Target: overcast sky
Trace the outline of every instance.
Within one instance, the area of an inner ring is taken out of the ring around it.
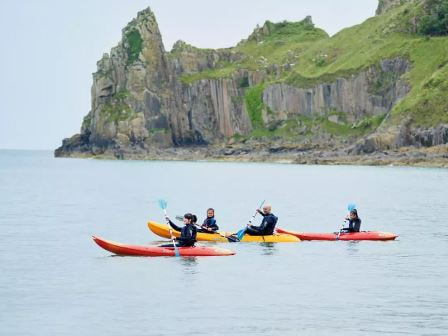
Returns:
[[[0,65],[0,149],[54,149],[61,144],[62,139],[79,132],[82,120],[90,108],[90,90],[92,83],[91,74],[96,71],[96,61],[118,43],[121,37],[121,29],[141,10],[149,6],[155,13],[166,49],[170,50],[176,40],[181,39],[197,47],[212,48],[230,47],[249,35],[257,24],[262,24],[266,19],[275,22],[284,20],[298,21],[311,14],[315,24],[332,35],[342,29],[362,22],[374,14],[378,0],[243,0],[226,0],[222,1],[206,0],[177,1],[171,0],[39,0],[0,0],[0,30],[1,34]]]

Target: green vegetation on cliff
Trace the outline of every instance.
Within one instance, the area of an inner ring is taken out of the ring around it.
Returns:
[[[268,21],[261,28],[257,28],[251,36],[232,49],[242,55],[239,61],[214,69],[187,75],[183,78],[187,84],[202,78],[218,78],[229,77],[238,69],[260,70],[268,72],[267,81],[273,83],[284,82],[290,85],[305,88],[334,81],[338,78],[352,76],[370,67],[378,65],[382,60],[400,57],[410,61],[410,71],[402,77],[409,83],[411,90],[393,109],[386,123],[398,123],[409,115],[415,125],[432,126],[441,122],[448,122],[448,113],[446,95],[447,78],[448,36],[433,37],[423,36],[422,33],[434,35],[446,35],[448,31],[448,0],[422,0],[408,2],[388,10],[381,15],[373,17],[360,24],[343,30],[331,37],[314,26],[309,18],[297,23],[285,22],[275,24]],[[371,93],[380,95],[398,79],[397,74],[385,73],[371,87]],[[256,109],[248,105],[247,95],[252,96],[262,85],[246,94],[246,104],[255,128],[259,126]],[[277,69],[273,76],[269,70],[273,67]]]
[[[244,56],[238,66],[239,68],[243,68],[255,70],[264,68],[274,64],[281,66],[285,64],[293,64],[297,62],[300,56],[300,53],[307,49],[310,45],[320,40],[324,40],[328,38],[328,34],[321,29],[315,28],[310,18],[308,18],[300,22],[289,22],[273,23],[267,20],[262,28],[257,28],[247,40],[241,42],[235,47],[235,51],[243,54]]]
[[[236,68],[235,66],[230,64],[222,65],[220,67],[190,74],[183,75],[181,78],[181,82],[185,84],[190,84],[196,81],[203,79],[217,79],[230,77],[235,72]]]
[[[263,128],[264,126],[262,115],[263,108],[265,107],[262,99],[264,88],[263,83],[246,90],[245,97],[245,102],[246,106],[251,122],[253,129]]]
[[[247,136],[239,137],[243,139],[252,138],[281,138],[285,140],[300,140],[312,138],[316,134],[326,134],[338,138],[347,138],[363,136],[372,132],[377,129],[384,119],[385,115],[379,115],[365,118],[356,123],[350,123],[343,120],[336,122],[331,120],[326,116],[312,118],[304,116],[299,116],[286,120],[274,123],[266,127],[260,126],[256,128]],[[344,116],[344,113],[338,112],[339,115]]]
[[[427,0],[424,6],[425,11],[425,15],[421,18],[418,27],[419,32],[423,34],[434,35],[448,35],[448,0]]]
[[[125,36],[127,44],[127,57],[128,55],[127,64],[129,65],[133,64],[138,58],[140,53],[142,50],[143,41],[140,34],[138,30],[134,28],[125,34]]]
[[[128,90],[121,90],[114,95],[114,100],[107,103],[103,105],[100,114],[103,117],[108,121],[118,122],[118,121],[130,119],[136,113],[125,101],[129,94]]]

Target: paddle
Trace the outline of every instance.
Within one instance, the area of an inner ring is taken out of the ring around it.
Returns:
[[[239,242],[238,238],[233,236],[224,236],[226,235],[219,233],[221,232],[214,231],[210,231],[209,234],[217,234],[224,238],[225,238],[230,242]],[[175,218],[180,221],[183,221],[183,217],[178,215]],[[197,227],[202,228],[199,224],[195,224]]]
[[[264,199],[255,213],[249,221],[245,228],[244,228],[237,232],[236,237],[237,235],[238,241],[241,241],[244,236],[245,233],[249,225],[251,225],[252,222],[255,218],[258,213],[258,209],[260,209],[263,205],[265,202],[265,200]]]
[[[356,204],[352,203],[351,203],[347,205],[347,210],[350,212],[355,209],[356,209]],[[342,231],[344,228],[344,226],[346,222],[346,221],[345,219],[342,225],[342,227],[338,234],[336,238],[336,240],[339,240],[340,235]]]
[[[171,238],[174,248],[175,252],[175,256],[178,257],[180,256],[178,248],[175,242],[175,238],[172,231],[171,227],[168,220],[167,219],[167,223],[169,230]],[[159,205],[162,210],[163,210],[165,214],[165,218],[167,218],[167,213],[166,209],[167,207],[167,203],[165,200],[161,199],[159,201]]]

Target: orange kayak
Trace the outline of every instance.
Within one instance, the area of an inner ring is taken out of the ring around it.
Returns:
[[[309,241],[314,240],[324,240],[329,241],[342,240],[346,241],[351,240],[367,240],[380,241],[393,240],[398,236],[393,233],[374,231],[367,231],[347,233],[341,233],[340,236],[338,232],[332,233],[313,233],[295,232],[277,228],[277,232],[284,233],[296,236],[300,239]]]
[[[175,252],[174,248],[154,246],[129,245],[106,240],[96,236],[92,236],[93,239],[99,246],[108,251],[118,255],[137,256],[175,256]],[[198,256],[228,256],[233,255],[236,253],[227,249],[199,246],[194,247],[180,247],[178,248],[180,256],[185,256],[189,257]]]

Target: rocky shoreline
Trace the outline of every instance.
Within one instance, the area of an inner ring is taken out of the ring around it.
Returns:
[[[108,149],[95,153],[91,151],[81,152],[67,152],[55,153],[55,157],[84,158],[130,160],[190,161],[214,161],[237,162],[260,162],[294,164],[327,165],[337,165],[398,166],[433,167],[448,168],[448,144],[426,148],[404,147],[396,150],[378,151],[373,153],[356,155],[348,154],[346,149],[336,148],[328,148],[288,146],[275,146],[269,147],[260,145],[252,147],[238,145],[177,147],[164,149],[145,149],[137,147],[125,150],[114,150]]]

